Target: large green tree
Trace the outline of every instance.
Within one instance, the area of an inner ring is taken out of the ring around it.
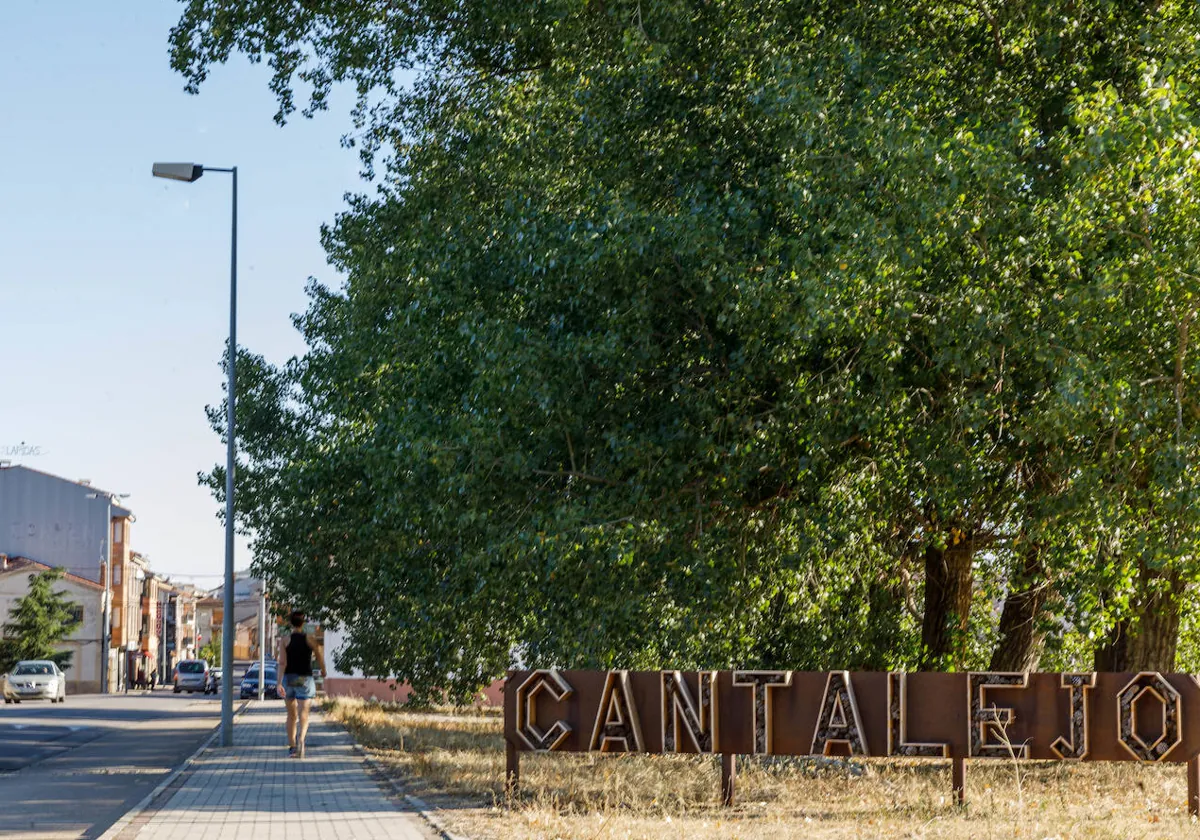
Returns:
[[[172,36],[173,61],[193,89],[236,50],[270,62],[284,120],[299,82],[320,110],[333,83],[352,83],[361,95],[353,134],[378,190],[354,200],[323,239],[345,287],[312,286],[310,310],[297,320],[310,351],[280,368],[244,353],[239,474],[242,526],[254,535],[258,569],[275,587],[350,628],[349,665],[464,693],[511,662],[593,665],[1036,667],[1048,634],[1072,626],[1126,650],[1121,667],[1171,667],[1180,598],[1198,573],[1194,560],[1195,360],[1187,351],[1196,275],[1193,220],[1197,8],[1188,2],[782,2],[457,2],[269,4],[260,0],[191,0]]]
[[[8,672],[16,662],[23,660],[51,660],[64,670],[70,667],[73,651],[58,649],[61,644],[77,625],[73,610],[79,606],[70,600],[66,592],[54,591],[55,584],[63,578],[61,569],[49,569],[29,576],[29,586],[25,595],[17,599],[10,611],[9,620],[3,624],[3,636],[0,640],[0,672]]]

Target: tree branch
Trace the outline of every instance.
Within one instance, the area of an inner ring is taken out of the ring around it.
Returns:
[[[564,471],[556,471],[538,470],[532,470],[533,474],[552,477],[565,478],[576,478],[581,480],[615,487],[624,486],[624,482],[621,482],[606,478],[572,470]]]

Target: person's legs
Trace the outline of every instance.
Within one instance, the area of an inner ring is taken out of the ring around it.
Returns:
[[[288,697],[285,701],[287,716],[287,735],[289,748],[294,748],[297,743],[296,739],[297,719],[297,700]]]
[[[298,724],[296,744],[299,752],[300,757],[304,758],[305,742],[308,728],[309,718],[309,700],[305,699],[296,701],[298,708]]]

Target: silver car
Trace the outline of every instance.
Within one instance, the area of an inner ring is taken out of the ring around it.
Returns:
[[[3,695],[5,703],[19,703],[23,700],[48,700],[52,703],[65,703],[65,676],[54,662],[47,660],[27,660],[18,662],[9,673],[0,676],[0,691]]]
[[[198,691],[208,694],[210,690],[211,677],[208,663],[204,660],[190,659],[192,660],[182,660],[176,665],[173,690],[177,694],[183,691],[190,693]]]

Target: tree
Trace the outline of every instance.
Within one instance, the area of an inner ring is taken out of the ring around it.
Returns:
[[[8,672],[18,660],[51,660],[64,670],[71,666],[72,652],[56,649],[78,624],[73,612],[79,606],[70,601],[65,592],[55,592],[52,586],[64,576],[62,570],[57,568],[30,575],[28,592],[16,601],[10,612],[10,620],[3,625],[4,638],[0,640],[0,671]]]
[[[347,665],[462,694],[505,669],[515,650],[527,664],[686,666],[1033,667],[1063,625],[1098,635],[1130,625],[1144,641],[1130,668],[1173,661],[1179,600],[1199,572],[1193,560],[1194,356],[1187,353],[1196,254],[1192,241],[1195,118],[1186,95],[1200,75],[1192,44],[1200,14],[1192,3],[770,2],[415,2],[384,7],[313,1],[283,18],[260,0],[192,0],[172,35],[173,61],[193,89],[235,50],[271,61],[282,121],[293,110],[295,81],[311,86],[310,114],[336,81],[358,86],[355,135],[378,192],[355,198],[323,240],[346,288],[311,287],[311,308],[297,320],[310,351],[280,368],[243,353],[240,525],[254,536],[258,573],[312,612],[348,626]],[[225,477],[219,467],[205,477],[219,497]],[[398,72],[425,68],[402,90]]]
[[[214,631],[209,641],[200,647],[197,654],[199,658],[208,662],[214,667],[221,667],[221,631]]]

